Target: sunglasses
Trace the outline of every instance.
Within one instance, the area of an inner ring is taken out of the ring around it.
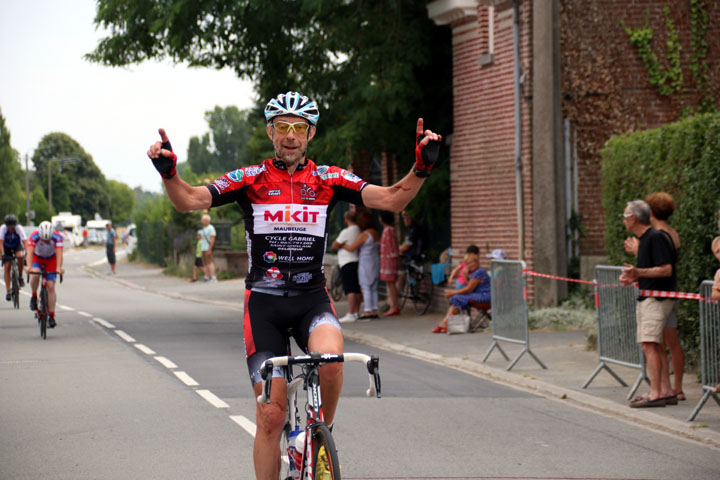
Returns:
[[[292,129],[294,133],[303,134],[307,132],[310,127],[309,123],[303,122],[291,123],[279,121],[272,124],[272,128],[278,132],[282,134],[286,134]]]

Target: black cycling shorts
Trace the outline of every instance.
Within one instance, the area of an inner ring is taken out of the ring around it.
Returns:
[[[327,290],[323,288],[294,296],[279,296],[247,290],[245,291],[244,328],[243,332],[247,362],[250,378],[253,385],[261,381],[260,368],[264,361],[274,356],[287,356],[286,333],[291,327],[295,341],[302,351],[306,354],[309,336],[317,325],[328,324],[334,325],[340,330],[341,328]],[[274,368],[272,377],[284,377],[284,367]]]
[[[359,262],[352,262],[342,266],[340,272],[343,289],[345,294],[357,293],[357,294],[361,293],[358,275]]]

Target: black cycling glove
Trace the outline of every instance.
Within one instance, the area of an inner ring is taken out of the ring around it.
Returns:
[[[151,158],[152,161],[156,169],[164,179],[170,179],[176,175],[177,171],[176,172],[177,156],[172,151],[171,143],[168,141],[162,143],[162,148],[171,152],[171,156],[165,156],[161,154],[158,158]]]
[[[423,178],[429,176],[431,170],[435,164],[438,158],[441,142],[432,140],[425,146],[421,145],[421,141],[426,137],[423,133],[416,136],[415,163],[413,169],[413,173],[417,176]]]

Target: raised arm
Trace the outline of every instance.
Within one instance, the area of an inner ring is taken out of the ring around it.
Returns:
[[[165,189],[171,202],[178,211],[186,212],[192,210],[205,209],[210,207],[212,203],[212,197],[208,189],[204,186],[191,186],[179,177],[176,170],[177,158],[176,154],[172,151],[172,147],[164,129],[160,127],[159,132],[161,140],[152,144],[147,154],[162,177]]]
[[[350,251],[355,251],[367,240],[369,233],[365,231],[360,233],[353,243],[348,245],[347,243],[341,244],[340,248]]]
[[[423,118],[417,120],[416,135],[415,162],[413,170],[393,186],[383,187],[375,185],[367,185],[362,192],[363,203],[368,207],[396,212],[402,211],[416,195],[436,162],[438,155],[442,136],[429,130],[424,130]]]

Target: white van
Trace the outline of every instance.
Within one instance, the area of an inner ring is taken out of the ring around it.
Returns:
[[[51,222],[53,226],[59,233],[63,234],[64,238],[70,242],[72,246],[80,245],[82,242],[82,220],[80,215],[74,215],[70,212],[60,212],[58,215],[51,217]]]
[[[106,241],[107,232],[106,225],[110,222],[107,220],[88,220],[85,227],[88,231],[88,244],[104,245]]]

